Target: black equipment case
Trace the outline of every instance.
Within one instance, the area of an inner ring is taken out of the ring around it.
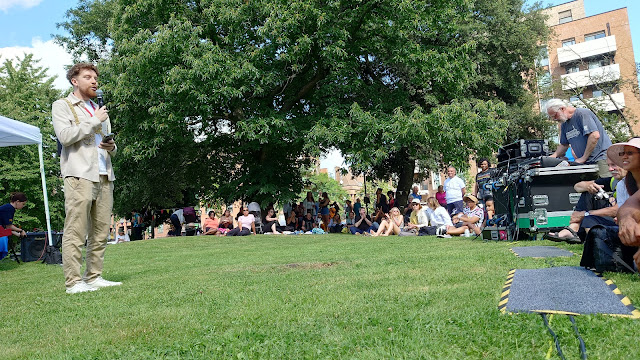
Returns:
[[[571,214],[580,197],[580,193],[576,192],[573,187],[577,182],[597,179],[598,165],[583,165],[579,166],[536,168],[520,171],[507,177],[509,180],[505,187],[494,191],[496,215],[507,214],[510,221],[514,221],[519,229],[524,232],[535,233],[541,229],[554,228],[568,226]]]

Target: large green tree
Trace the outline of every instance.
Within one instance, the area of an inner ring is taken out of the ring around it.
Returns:
[[[500,80],[484,79],[493,71],[482,66],[494,60],[491,54],[480,60],[477,51],[499,51],[486,38],[499,32],[490,26],[508,24],[510,31],[529,31],[520,37],[528,51],[529,35],[539,36],[529,25],[529,17],[516,6],[520,1],[495,1],[511,7],[502,22],[491,23],[503,8],[488,1],[353,0],[321,2],[303,0],[273,1],[85,0],[68,12],[69,20],[61,25],[69,30],[72,36],[58,39],[77,54],[87,54],[100,62],[104,87],[111,100],[119,147],[117,201],[128,206],[170,206],[184,199],[182,190],[193,190],[200,195],[229,201],[240,199],[266,202],[293,199],[304,186],[300,169],[329,147],[336,146],[345,152],[349,164],[380,177],[399,175],[399,187],[409,189],[417,159],[428,170],[448,161],[462,165],[472,153],[489,153],[504,136],[505,93],[522,84],[522,73],[529,53],[511,42],[499,48],[514,56],[492,67],[508,66]],[[487,9],[475,6],[482,2]]]
[[[409,39],[389,54],[374,44],[386,44],[394,39],[395,34],[388,38],[373,36],[374,40],[370,47],[362,46],[365,71],[351,77],[365,81],[364,87],[354,90],[357,94],[346,121],[342,121],[343,112],[336,112],[335,118],[319,123],[314,130],[316,140],[324,139],[342,150],[348,163],[358,171],[368,173],[378,178],[398,178],[399,203],[404,203],[412,183],[449,164],[466,169],[470,156],[490,156],[503,142],[523,137],[527,138],[544,136],[548,130],[548,123],[534,112],[529,89],[530,71],[539,52],[538,45],[549,34],[543,17],[537,8],[523,9],[523,0],[476,0],[449,7],[456,14],[448,14],[446,26],[435,26],[415,7],[414,23],[419,25],[411,32],[402,31]]]
[[[51,123],[51,104],[61,96],[61,92],[53,87],[54,78],[47,77],[45,68],[38,66],[38,61],[33,59],[33,55],[27,55],[22,58],[5,59],[0,68],[0,115],[32,125],[40,128],[43,137],[44,163],[52,225],[54,229],[62,229],[64,221],[64,203],[60,173],[59,159],[55,156],[57,147]],[[39,161],[38,148],[34,145],[24,145],[26,146],[0,147],[0,198],[2,203],[8,202],[10,193],[17,191],[24,192],[28,199],[27,206],[16,213],[15,222],[28,231],[35,228],[46,229],[46,222]]]

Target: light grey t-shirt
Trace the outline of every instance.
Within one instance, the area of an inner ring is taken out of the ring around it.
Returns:
[[[599,131],[600,137],[594,149],[587,160],[587,163],[594,163],[599,160],[606,159],[606,151],[612,144],[610,139],[599,120],[592,111],[582,108],[577,108],[571,118],[564,122],[561,126],[560,143],[564,145],[570,145],[577,157],[582,157],[585,151],[589,134],[595,131]]]

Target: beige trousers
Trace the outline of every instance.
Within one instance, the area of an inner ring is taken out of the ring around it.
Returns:
[[[86,179],[71,177],[64,178],[65,208],[66,215],[62,243],[63,269],[65,277],[65,285],[68,289],[81,280],[88,281],[93,281],[102,274],[105,248],[110,227],[110,220],[113,203],[113,182],[109,182],[107,175],[101,175],[99,182],[95,183]],[[86,240],[86,269],[84,275],[80,275],[82,263],[82,248]]]
[[[611,177],[612,175],[610,171],[609,170],[609,166],[606,159],[602,159],[602,160],[597,161],[598,169],[598,177],[600,178]]]

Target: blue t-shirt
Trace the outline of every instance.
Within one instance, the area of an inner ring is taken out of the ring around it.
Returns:
[[[0,207],[0,226],[7,228],[7,226],[12,225],[15,212],[15,208],[9,203],[8,203],[1,206]]]
[[[599,120],[592,111],[582,108],[577,108],[571,118],[561,124],[560,143],[564,145],[570,145],[578,159],[583,156],[585,151],[589,134],[595,131],[599,131],[600,137],[594,149],[587,160],[587,163],[594,163],[599,160],[606,159],[606,151],[612,145],[611,141]]]

